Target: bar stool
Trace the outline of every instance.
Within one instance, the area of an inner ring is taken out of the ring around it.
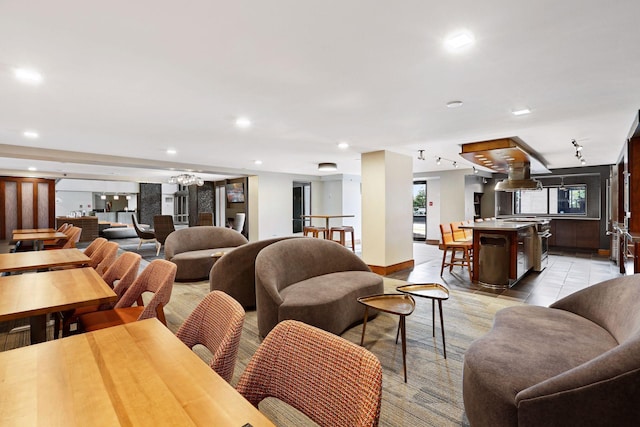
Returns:
[[[346,233],[351,233],[351,248],[354,253],[355,249],[354,228],[351,226],[341,226],[339,227],[331,227],[329,231],[329,239],[337,242],[346,247]],[[339,233],[339,240],[334,240],[334,233]]]
[[[322,238],[326,238],[327,229],[325,227],[309,226],[304,226],[303,231],[304,236],[312,235],[312,237],[319,238],[319,234],[322,233]]]
[[[440,227],[442,239],[442,244],[438,247],[443,250],[443,256],[440,275],[442,276],[445,267],[449,267],[449,271],[451,272],[454,266],[468,267],[469,276],[472,281],[472,265],[471,260],[473,243],[471,241],[467,242],[456,242],[453,238],[453,234],[449,225],[440,224]],[[449,262],[447,262],[447,254],[450,249],[451,251],[451,256]],[[457,252],[461,252],[461,256],[457,256]]]

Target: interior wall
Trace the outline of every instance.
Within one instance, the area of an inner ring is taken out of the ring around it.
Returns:
[[[362,207],[361,182],[361,177],[353,175],[344,175],[342,183],[342,204],[341,213],[346,215],[349,214],[353,214],[354,218],[342,218],[340,222],[339,219],[335,219],[337,225],[348,225],[354,227],[354,237],[357,241],[361,239],[362,230],[361,223],[362,215],[361,211]]]
[[[440,231],[439,227],[441,215],[440,213],[441,207],[441,184],[439,178],[431,178],[427,180],[427,205],[426,210],[427,214],[426,235],[426,240],[440,240]]]
[[[251,192],[256,191],[259,215],[254,212],[251,218],[252,229],[255,225],[256,218],[258,222],[258,239],[262,240],[274,237],[286,236],[292,234],[292,226],[293,208],[292,204],[293,192],[293,177],[282,174],[266,174],[260,174],[259,179],[252,178],[252,183],[257,182],[259,188],[250,187]]]

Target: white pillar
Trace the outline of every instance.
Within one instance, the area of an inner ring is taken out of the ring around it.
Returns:
[[[375,272],[385,275],[414,265],[413,255],[412,212],[412,194],[413,174],[411,157],[387,151],[377,151],[362,154],[362,258]]]

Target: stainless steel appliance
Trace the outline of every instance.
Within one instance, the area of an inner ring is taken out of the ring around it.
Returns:
[[[532,259],[530,260],[532,269],[537,272],[543,271],[546,267],[548,263],[548,247],[549,249],[548,239],[552,236],[550,223],[551,219],[547,218],[533,217],[519,217],[515,218],[505,218],[504,221],[523,222],[530,222],[535,224],[536,233],[533,234],[533,238],[531,243],[532,249]]]

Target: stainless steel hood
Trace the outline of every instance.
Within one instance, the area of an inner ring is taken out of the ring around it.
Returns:
[[[498,173],[506,173],[508,178],[497,183],[495,189],[497,191],[534,191],[543,189],[541,182],[531,178],[532,169],[537,173],[551,173],[532,150],[516,137],[464,144],[460,155],[469,161],[492,170]]]

